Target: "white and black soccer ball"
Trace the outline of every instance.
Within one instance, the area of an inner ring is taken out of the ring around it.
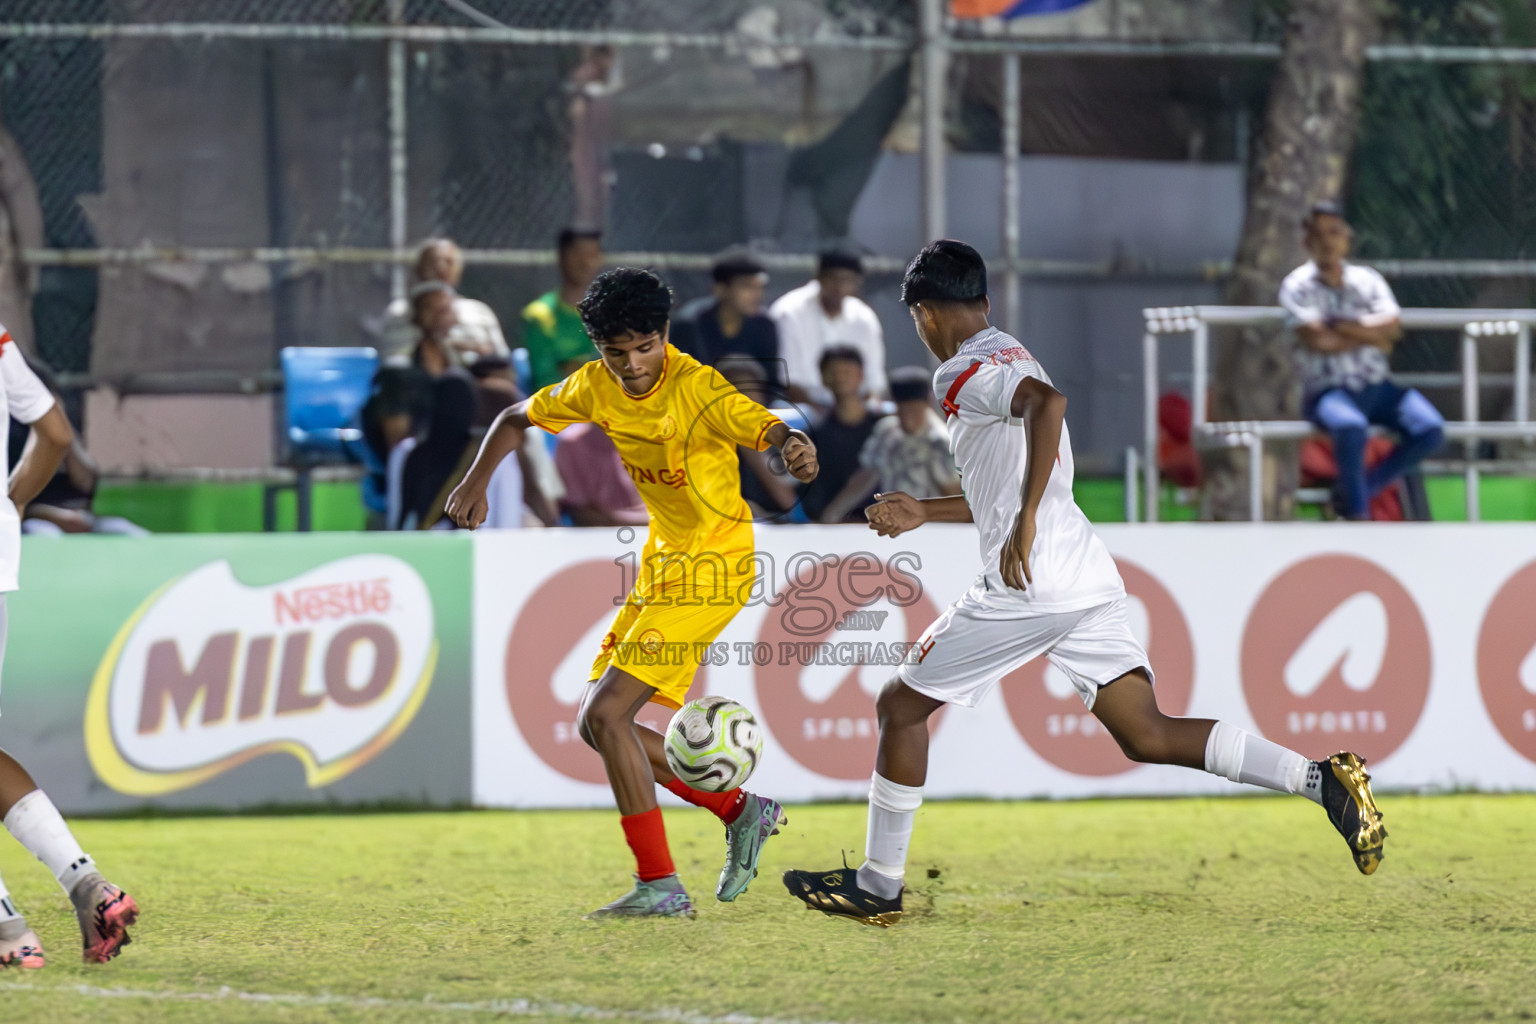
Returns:
[[[665,753],[669,768],[679,779],[692,788],[712,792],[725,792],[743,785],[758,766],[763,747],[762,733],[751,711],[741,704],[724,697],[704,697],[687,702],[673,715],[665,737]]]

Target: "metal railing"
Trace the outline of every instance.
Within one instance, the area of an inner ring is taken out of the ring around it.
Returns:
[[[741,23],[706,18],[707,32],[638,24],[606,24],[607,17],[565,17],[580,4],[523,5],[519,9],[545,8],[533,26],[507,24],[460,0],[425,6],[396,0],[370,5],[240,3],[157,5],[154,13],[167,21],[131,21],[133,5],[114,5],[106,16],[71,23],[76,6],[37,0],[9,4],[0,18],[0,43],[242,42],[262,46],[324,42],[377,46],[386,87],[378,113],[386,144],[377,172],[387,195],[377,196],[378,223],[370,212],[348,237],[369,239],[370,245],[329,244],[311,235],[309,245],[87,245],[82,237],[23,247],[20,258],[30,267],[92,267],[162,263],[365,264],[388,268],[394,297],[403,295],[413,254],[409,225],[420,221],[420,172],[408,161],[410,57],[420,58],[419,48],[438,46],[501,48],[608,46],[666,51],[684,49],[737,54],[755,49],[913,55],[919,65],[923,236],[945,235],[945,117],[951,84],[943,71],[958,56],[996,55],[1002,64],[1001,117],[1003,149],[1002,254],[992,268],[1001,285],[1002,325],[1016,335],[1022,328],[1021,282],[1033,279],[1154,278],[1216,281],[1231,271],[1228,260],[1170,265],[1120,256],[1111,260],[1042,260],[1020,256],[1021,61],[1029,57],[1273,61],[1281,50],[1277,42],[1054,39],[1033,35],[1021,24],[955,21],[943,0],[906,0],[837,7],[909,10],[909,18],[836,16],[814,31],[750,31]],[[1396,45],[1371,46],[1365,55],[1370,62],[1447,63],[1525,67],[1536,64],[1536,48]],[[1426,276],[1536,278],[1536,260],[1380,260],[1377,267],[1390,277]],[[498,267],[550,266],[555,256],[545,250],[468,245],[466,263]],[[615,254],[664,269],[702,269],[710,257],[688,251]],[[778,257],[782,269],[804,270],[814,259],[805,253]],[[900,272],[905,253],[873,261],[878,272]]]
[[[1461,335],[1459,380],[1462,388],[1463,420],[1445,423],[1445,437],[1462,443],[1465,455],[1466,511],[1468,521],[1479,521],[1477,446],[1483,440],[1536,440],[1536,423],[1530,419],[1531,330],[1536,321],[1536,309],[1456,309],[1420,308],[1401,311],[1401,324],[1407,330],[1459,330]],[[1144,309],[1145,331],[1143,341],[1144,447],[1141,463],[1144,517],[1149,522],[1157,521],[1160,474],[1157,460],[1160,338],[1188,334],[1192,343],[1191,382],[1192,434],[1197,445],[1247,449],[1250,520],[1263,519],[1263,452],[1266,441],[1303,439],[1318,430],[1309,421],[1208,421],[1207,396],[1210,378],[1210,328],[1215,327],[1270,327],[1283,323],[1284,311],[1278,307],[1195,306]],[[1485,383],[1514,385],[1513,420],[1493,422],[1480,420],[1479,390]],[[1514,341],[1514,375],[1479,375],[1478,352],[1483,343]],[[1403,373],[1393,375],[1400,383],[1443,383],[1444,375]]]

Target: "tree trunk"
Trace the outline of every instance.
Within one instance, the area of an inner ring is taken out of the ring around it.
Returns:
[[[1305,259],[1301,223],[1313,201],[1340,198],[1357,135],[1366,48],[1380,29],[1376,0],[1291,0],[1282,52],[1274,73],[1264,125],[1254,140],[1247,191],[1246,214],[1232,274],[1224,290],[1224,302],[1234,305],[1275,305],[1280,281]],[[1295,419],[1300,413],[1289,331],[1245,329],[1219,335],[1211,401],[1213,420]],[[1249,519],[1246,450],[1222,449],[1208,452],[1203,512],[1208,519]],[[1289,518],[1298,477],[1293,447],[1270,444],[1265,469],[1266,518]]]

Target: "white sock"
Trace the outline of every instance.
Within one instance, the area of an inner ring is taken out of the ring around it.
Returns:
[[[4,826],[19,842],[52,872],[65,892],[69,894],[80,879],[94,872],[94,862],[83,851],[55,806],[43,791],[38,788],[18,800],[4,817]]]
[[[1277,791],[1303,795],[1321,804],[1320,778],[1310,778],[1319,774],[1313,763],[1301,755],[1272,742],[1219,720],[1212,729],[1208,739],[1205,755],[1206,771],[1239,783],[1254,785]]]
[[[20,937],[27,929],[24,918],[14,904],[2,879],[0,879],[0,941],[14,940]]]
[[[901,893],[908,849],[916,811],[922,802],[922,787],[909,787],[892,782],[876,773],[872,777],[869,801],[868,831],[866,841],[866,862],[858,869],[857,879],[859,887],[887,899],[893,899]]]
[[[11,918],[20,917],[20,913],[17,909],[2,878],[0,878],[0,925]]]

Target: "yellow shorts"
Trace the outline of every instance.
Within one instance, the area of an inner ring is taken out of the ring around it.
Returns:
[[[676,709],[683,704],[708,648],[741,609],[741,602],[754,577],[731,574],[725,587],[701,587],[688,591],[667,587],[655,591],[637,586],[613,620],[589,676],[589,682],[596,682],[611,665],[658,690],[652,701]]]

